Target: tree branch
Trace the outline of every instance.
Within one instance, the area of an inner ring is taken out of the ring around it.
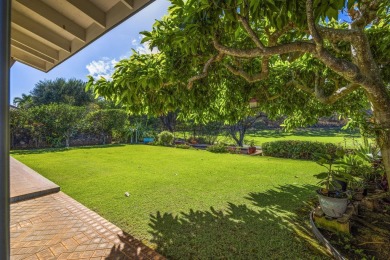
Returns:
[[[356,13],[358,14],[355,20],[354,18],[351,24],[351,28],[354,28],[362,30],[370,23],[375,19],[377,11],[378,11],[380,3],[380,0],[362,0],[361,3],[359,12]]]
[[[190,89],[192,88],[194,82],[200,79],[207,77],[208,73],[208,70],[212,63],[219,61],[223,58],[224,54],[223,53],[219,53],[218,55],[213,56],[206,62],[204,66],[201,74],[196,75],[192,77],[188,80],[187,88]]]
[[[286,86],[290,86],[292,85],[305,92],[317,98],[321,103],[326,104],[332,104],[343,97],[351,93],[360,87],[360,85],[355,83],[351,83],[334,91],[331,95],[325,95],[319,88],[318,81],[317,83],[314,90],[304,84],[301,83],[295,80],[292,80],[286,84]]]
[[[309,31],[317,47],[317,50],[320,51],[323,47],[323,41],[321,36],[318,31],[316,27],[314,16],[313,7],[313,0],[307,0],[306,3],[306,12],[307,20]]]
[[[260,81],[268,77],[269,73],[269,69],[268,66],[269,62],[269,58],[268,57],[264,57],[262,61],[262,69],[260,73],[253,75],[251,75],[243,70],[239,70],[228,64],[225,64],[225,66],[231,73],[235,75],[240,76],[250,83]]]
[[[255,44],[256,46],[262,50],[266,49],[265,48],[265,47],[258,37],[249,24],[248,20],[245,18],[239,15],[238,18],[241,23],[242,24],[244,28],[247,32],[249,36]]]
[[[219,43],[215,36],[213,42],[215,48],[220,52],[230,56],[236,57],[247,58],[264,57],[281,54],[295,52],[309,53],[316,54],[315,47],[313,43],[300,41],[269,47],[265,47],[264,51],[259,48],[245,49],[247,50],[238,49],[225,46]]]
[[[318,25],[317,27],[318,31],[322,37],[332,42],[338,42],[343,41],[348,42],[352,42],[354,41],[356,36],[361,36],[362,34],[363,33],[359,30],[353,29],[339,29],[326,27]]]

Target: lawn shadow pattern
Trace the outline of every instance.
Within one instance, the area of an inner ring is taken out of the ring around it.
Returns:
[[[115,245],[111,248],[110,253],[104,258],[107,260],[117,260],[138,259],[148,259],[161,260],[166,259],[150,248],[144,245],[144,244],[127,233],[122,230],[122,234],[117,235],[118,239],[120,242]]]
[[[325,258],[325,253],[312,236],[309,227],[302,224],[302,219],[291,212],[294,205],[301,201],[309,192],[313,192],[313,186],[309,185],[297,187],[291,185],[287,185],[275,190],[271,190],[261,193],[251,193],[245,198],[251,201],[252,205],[228,203],[227,210],[217,210],[213,207],[205,211],[191,209],[189,212],[183,212],[179,215],[158,212],[150,217],[150,233],[152,237],[151,242],[156,244],[158,252],[170,259],[213,259],[217,258],[230,259],[274,259],[297,258],[303,259],[312,258]],[[309,247],[318,250],[313,252]]]

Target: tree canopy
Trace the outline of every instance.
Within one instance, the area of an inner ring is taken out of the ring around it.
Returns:
[[[317,117],[336,111],[346,116],[361,117],[370,103],[374,117],[369,121],[380,145],[388,177],[390,177],[390,51],[388,47],[390,40],[390,23],[389,0],[230,0],[172,0],[168,15],[156,22],[150,32],[143,32],[144,42],[148,41],[151,48],[157,47],[161,53],[153,55],[134,54],[130,59],[121,61],[117,66],[112,81],[89,79],[96,93],[120,102],[137,112],[143,109],[153,113],[179,108],[186,114],[193,112],[198,115],[221,115],[226,118],[242,115],[250,96],[261,100],[261,109],[272,115],[290,115],[286,123],[295,126],[313,122]]]
[[[84,106],[94,102],[94,97],[92,91],[85,91],[85,85],[86,83],[81,80],[75,79],[70,79],[58,78],[54,80],[42,80],[35,84],[35,86],[32,91],[28,95],[24,94],[20,97],[14,98],[13,103],[19,107],[26,108],[34,106],[47,105],[53,103],[59,103],[77,106]]]

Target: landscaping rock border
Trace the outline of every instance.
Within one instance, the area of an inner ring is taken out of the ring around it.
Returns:
[[[312,228],[312,230],[318,241],[325,246],[328,251],[335,259],[340,260],[347,260],[337,249],[333,247],[331,243],[326,239],[318,229],[315,224],[313,218],[314,211],[315,210],[311,211],[309,215],[310,219],[310,224]]]

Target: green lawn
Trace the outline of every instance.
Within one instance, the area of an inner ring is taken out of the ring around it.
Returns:
[[[61,186],[63,191],[154,248],[171,259],[210,258],[253,259],[304,259],[321,257],[315,251],[311,250],[305,238],[310,233],[300,222],[295,210],[302,206],[303,202],[314,194],[316,179],[312,176],[322,170],[320,166],[312,162],[240,155],[224,154],[215,154],[203,151],[140,145],[123,145],[98,147],[74,148],[67,150],[48,150],[12,152],[13,156]],[[124,196],[124,192],[130,192],[130,197]]]

